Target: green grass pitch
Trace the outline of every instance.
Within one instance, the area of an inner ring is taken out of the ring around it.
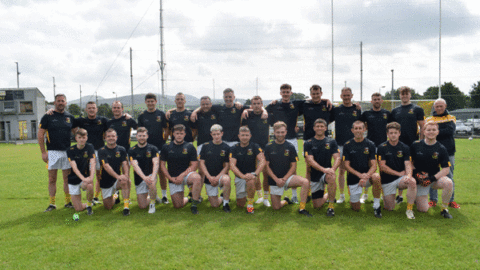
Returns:
[[[57,210],[47,213],[42,212],[48,206],[47,170],[41,159],[38,145],[0,145],[0,185],[0,268],[7,269],[235,269],[480,269],[480,140],[457,140],[455,177],[456,187],[456,201],[461,205],[461,209],[450,209],[454,219],[446,220],[441,217],[439,207],[431,209],[426,213],[415,212],[416,220],[408,220],[405,215],[406,203],[397,206],[394,212],[383,211],[383,219],[377,219],[373,216],[371,191],[367,202],[359,213],[353,212],[347,204],[335,205],[336,217],[330,218],[325,217],[326,207],[314,211],[310,203],[307,208],[315,217],[309,218],[297,214],[298,205],[287,206],[277,212],[257,205],[253,216],[247,215],[243,209],[236,208],[234,192],[232,188],[232,213],[227,214],[219,209],[212,209],[206,200],[199,206],[200,215],[193,216],[188,208],[174,210],[172,205],[157,205],[157,213],[150,215],[137,207],[134,187],[131,192],[133,204],[130,217],[122,216],[122,206],[118,205],[111,211],[104,210],[102,206],[94,206],[94,216],[88,216],[83,211],[78,222],[72,221],[73,209],[63,209],[64,197],[61,179],[57,183]],[[304,175],[304,160],[301,156],[298,168],[299,174]],[[205,188],[201,195],[206,199]]]

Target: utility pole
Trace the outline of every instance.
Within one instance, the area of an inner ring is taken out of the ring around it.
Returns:
[[[331,40],[332,44],[332,103],[334,100],[334,34],[333,13],[333,0],[331,0],[331,18],[332,36]]]
[[[56,94],[55,91],[56,86],[55,81],[55,77],[53,77],[53,87],[54,101],[55,99]]]
[[[82,95],[81,84],[80,86],[80,106],[81,116],[82,114]]]
[[[134,104],[133,87],[133,76],[132,53],[132,49],[130,46],[130,67],[131,85],[131,103],[132,117],[135,117]]]
[[[363,100],[363,53],[362,42],[360,42],[360,96],[362,102]]]
[[[392,111],[394,107],[394,69],[391,70],[392,74],[392,83],[391,98],[391,103],[392,109],[391,107]]]
[[[95,101],[97,108],[98,106],[98,93],[96,90],[95,95]]]
[[[158,61],[160,67],[161,73],[161,85],[162,97],[163,109],[165,112],[165,101],[164,103],[165,97],[165,82],[164,75],[165,65],[166,65],[164,61],[164,49],[163,24],[163,2],[164,1],[160,0],[160,18],[159,16],[160,22],[160,61]]]
[[[19,62],[14,62],[16,63],[16,67],[17,79],[17,88],[19,88],[19,75],[22,73],[19,72],[18,63]]]

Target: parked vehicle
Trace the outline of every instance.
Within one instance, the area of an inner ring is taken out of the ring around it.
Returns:
[[[479,130],[480,128],[480,119],[467,119],[467,122],[466,120],[465,125],[470,127],[474,130]]]
[[[466,125],[461,121],[457,121],[456,124],[456,134],[466,134],[464,135],[471,133],[472,129],[472,127]]]

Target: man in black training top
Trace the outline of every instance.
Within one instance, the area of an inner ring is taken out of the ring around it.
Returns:
[[[168,124],[164,112],[156,108],[157,102],[156,95],[152,93],[148,93],[145,97],[145,103],[147,108],[138,118],[138,127],[145,127],[148,131],[148,137],[147,142],[155,146],[160,151],[165,143],[165,132],[168,128]],[[168,204],[169,202],[167,198],[167,182],[165,177],[159,169],[158,173],[162,194],[162,199],[157,194],[156,199],[159,204],[160,203]]]
[[[107,145],[103,147],[99,150],[99,157],[101,164],[102,175],[101,175],[100,186],[102,190],[103,204],[106,209],[112,209],[114,204],[120,203],[118,197],[114,199],[114,193],[118,190],[122,190],[122,196],[124,200],[124,206],[123,215],[128,216],[130,213],[129,202],[131,182],[129,178],[129,167],[127,159],[127,153],[124,147],[117,144],[117,133],[114,129],[110,128],[105,132]]]
[[[295,147],[285,139],[287,132],[287,127],[285,123],[280,121],[274,124],[274,129],[275,141],[268,143],[265,149],[266,164],[269,176],[269,182],[271,194],[272,205],[273,209],[277,210],[287,204],[294,204],[287,196],[282,201],[281,197],[288,188],[294,188],[301,187],[300,202],[300,206],[299,213],[306,216],[310,217],[312,216],[305,208],[310,185],[308,180],[295,174],[298,159]]]
[[[197,139],[197,152],[199,155],[203,144],[212,140],[211,132],[210,130],[212,126],[218,122],[217,117],[212,109],[212,105],[210,97],[206,96],[203,96],[200,101],[200,109],[197,114],[197,119],[195,120],[198,132]]]
[[[72,115],[65,111],[67,105],[66,96],[63,94],[56,94],[54,104],[55,108],[52,115],[45,114],[40,121],[39,131],[37,137],[41,152],[41,156],[43,161],[48,164],[48,188],[50,200],[50,204],[44,212],[52,211],[56,209],[55,200],[57,176],[57,170],[62,170],[64,193],[65,191],[65,208],[73,208],[68,187],[68,177],[71,167],[68,161],[66,150],[70,147],[70,139],[71,131],[78,126],[77,122]],[[45,148],[45,136],[47,147],[48,153]]]
[[[365,125],[362,121],[358,120],[353,123],[351,131],[354,135],[354,137],[345,143],[343,157],[347,174],[347,183],[349,187],[350,195],[350,203],[353,210],[358,211],[360,210],[360,197],[362,193],[362,188],[365,187],[373,186],[373,190],[374,201],[373,205],[375,217],[382,218],[380,205],[381,187],[380,175],[375,173],[377,166],[375,153],[376,149],[374,143],[364,137]]]
[[[87,214],[92,216],[93,212],[92,210],[93,198],[93,178],[95,174],[95,152],[93,145],[87,142],[87,131],[81,128],[76,131],[75,139],[78,143],[74,146],[71,146],[67,151],[68,160],[71,166],[71,172],[68,177],[69,191],[72,198],[72,202],[74,207],[77,212],[87,209]],[[81,199],[81,190],[87,190],[87,204],[82,204]]]
[[[410,157],[410,148],[405,144],[399,141],[401,126],[396,122],[392,122],[386,125],[388,140],[377,147],[377,154],[384,198],[384,208],[389,211],[393,210],[395,206],[395,196],[397,189],[407,189],[407,209],[406,214],[408,219],[414,219],[413,206],[416,196],[417,190],[416,183],[412,176],[412,167]]]
[[[255,183],[258,182],[259,175],[265,166],[265,159],[261,148],[258,144],[251,141],[251,131],[246,125],[239,128],[239,138],[240,142],[235,145],[231,148],[230,161],[230,168],[236,177],[235,179],[237,206],[243,208],[247,202],[247,213],[252,214],[254,213],[254,209]]]
[[[176,125],[182,124],[185,128],[185,136],[184,141],[192,143],[196,134],[195,124],[190,121],[191,111],[185,108],[186,99],[184,93],[178,92],[175,97],[176,108],[169,111],[171,114],[167,115],[168,121],[169,131],[169,135],[172,135],[173,129]],[[172,142],[174,140],[173,135],[171,138]]]
[[[119,101],[114,101],[112,105],[113,118],[107,122],[107,127],[115,130],[117,134],[118,139],[116,143],[124,148],[128,152],[130,145],[130,140],[131,142],[130,136],[132,129],[137,129],[138,126],[136,121],[132,118],[127,119],[123,112],[124,108],[123,109],[123,104]]]
[[[169,181],[170,191],[172,201],[174,208],[183,208],[188,202],[188,198],[184,197],[184,185],[192,186],[192,201],[191,212],[194,214],[198,214],[198,207],[202,185],[202,180],[200,175],[194,171],[198,168],[197,154],[196,150],[192,143],[185,141],[185,126],[181,124],[173,126],[173,140],[162,147],[160,158],[160,168]]]
[[[414,168],[413,175],[417,181],[417,195],[416,200],[417,210],[421,212],[427,212],[429,208],[427,195],[428,196],[430,188],[437,189],[443,189],[442,200],[442,208],[441,215],[445,218],[451,219],[452,217],[448,210],[449,203],[453,190],[453,183],[451,179],[447,177],[450,170],[450,165],[448,153],[445,147],[436,140],[439,130],[438,123],[430,121],[425,124],[423,131],[425,140],[415,141],[410,148],[410,151]]]
[[[130,160],[134,170],[134,178],[139,208],[142,209],[149,207],[148,213],[151,214],[155,213],[155,204],[157,196],[156,181],[156,177],[159,170],[159,151],[156,146],[147,142],[149,137],[147,129],[144,127],[139,127],[136,136],[138,142],[136,146],[131,147],[128,153]],[[150,197],[150,203],[148,202],[147,195]]]
[[[325,136],[325,132],[327,129],[327,122],[323,119],[319,118],[315,122],[313,129],[315,130],[315,136],[304,143],[304,150],[306,163],[311,167],[311,179],[310,184],[312,195],[313,204],[314,208],[320,208],[324,203],[328,201],[328,206],[327,215],[332,217],[335,215],[334,208],[336,189],[336,171],[341,162],[339,150],[335,140]],[[326,182],[328,185],[328,196],[324,194]],[[332,167],[332,157],[334,159],[334,163]]]
[[[269,135],[270,119],[263,119],[263,102],[261,96],[254,96],[251,100],[251,106],[252,110],[246,118],[242,120],[242,126],[248,126],[251,137],[250,141],[259,145],[263,150],[269,141]],[[260,175],[255,179],[259,180],[255,182],[255,186],[258,197],[258,200],[254,203],[258,204],[263,203],[266,207],[270,207],[271,205],[269,201],[269,193],[268,174],[264,166],[263,173],[263,196],[261,191],[262,186],[260,183]]]
[[[231,188],[231,180],[229,174],[229,159],[230,147],[225,143],[222,140],[223,131],[221,126],[215,123],[211,128],[211,134],[213,141],[205,142],[199,155],[200,170],[205,177],[204,180],[207,194],[212,207],[219,207],[223,203],[223,210],[228,213],[231,211],[229,203]],[[218,192],[219,188],[223,187],[223,197],[218,198]]]
[[[359,119],[361,115],[362,111],[357,108],[352,102],[352,96],[353,98],[352,90],[348,87],[344,87],[341,92],[340,97],[342,99],[343,103],[339,106],[332,109],[331,122],[335,121],[335,140],[338,145],[338,149],[340,149],[340,156],[343,157],[343,147],[345,143],[349,140],[353,138],[353,134],[351,130],[353,123]],[[346,169],[342,157],[342,161],[338,172],[338,187],[340,190],[340,197],[337,201],[337,203],[341,203],[345,202],[345,173]],[[375,155],[375,152],[372,153]]]

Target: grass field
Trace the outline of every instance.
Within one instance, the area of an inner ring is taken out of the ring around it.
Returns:
[[[307,218],[297,214],[298,206],[294,205],[275,212],[262,206],[256,207],[254,216],[248,215],[242,210],[236,208],[233,195],[232,213],[227,214],[219,209],[212,209],[205,200],[199,207],[200,215],[192,215],[188,207],[176,211],[172,205],[157,205],[157,212],[151,215],[137,207],[134,187],[132,191],[133,204],[130,217],[123,217],[121,204],[112,211],[104,210],[102,206],[94,206],[94,216],[88,216],[83,211],[78,222],[72,220],[73,209],[64,209],[62,181],[57,184],[57,210],[47,213],[42,212],[48,206],[47,171],[41,159],[38,145],[0,145],[1,158],[0,195],[1,210],[0,223],[0,269],[7,269],[193,269],[441,269],[480,269],[480,263],[480,169],[480,140],[457,140],[457,149],[455,174],[456,188],[456,201],[461,205],[461,209],[450,209],[454,219],[446,220],[441,217],[439,207],[430,209],[428,213],[416,213],[416,220],[407,220],[405,215],[406,203],[397,206],[394,212],[383,211],[384,219],[376,219],[373,215],[371,193],[369,199],[360,212],[353,212],[347,204],[336,205],[336,217],[328,219],[325,215],[326,209],[313,210],[311,204],[306,207],[315,217]],[[302,157],[299,166],[299,173],[304,174],[304,161]],[[205,190],[201,193],[206,198]]]

